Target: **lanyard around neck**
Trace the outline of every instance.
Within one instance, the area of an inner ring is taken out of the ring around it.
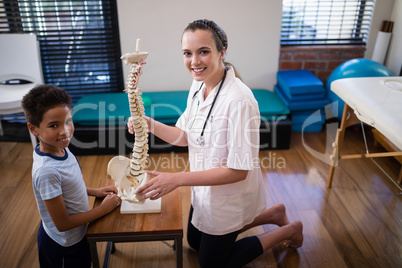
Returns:
[[[217,98],[222,87],[226,77],[227,71],[226,67],[225,66],[224,74],[222,80],[215,96],[211,105],[211,107],[209,111],[203,126],[202,131],[200,135],[199,141],[201,146],[203,146],[204,145],[203,136],[206,125]],[[197,94],[201,89],[204,83],[202,83],[199,90],[198,89]]]

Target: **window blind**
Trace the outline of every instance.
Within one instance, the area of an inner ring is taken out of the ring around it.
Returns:
[[[317,45],[340,44],[366,44],[371,21],[374,8],[375,0],[283,0],[282,22],[281,33],[281,45]]]
[[[39,41],[43,73],[45,83],[56,85],[66,90],[72,97],[74,103],[85,94],[118,91],[122,91],[124,87],[122,71],[116,1],[112,0],[85,1],[81,0],[68,1],[56,0],[0,0],[0,33],[35,33]]]

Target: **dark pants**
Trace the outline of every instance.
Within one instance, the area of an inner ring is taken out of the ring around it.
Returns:
[[[87,267],[91,267],[91,258],[89,245],[85,236],[80,242],[68,247],[64,247],[60,245],[47,235],[45,231],[41,222],[37,238],[39,261],[41,268],[53,268],[64,267],[66,268],[71,267],[73,268],[78,267],[82,268]]]
[[[199,260],[201,267],[220,267],[218,268],[227,267],[241,267],[247,264],[262,254],[263,250],[262,246],[259,240],[256,236],[244,238],[238,241],[236,241],[239,231],[223,235],[210,235],[202,232],[193,226],[191,222],[193,213],[193,208],[191,205],[189,216],[187,235],[188,242],[190,246],[199,252]]]

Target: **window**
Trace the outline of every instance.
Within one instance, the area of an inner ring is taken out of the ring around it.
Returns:
[[[66,90],[72,97],[74,104],[81,96],[92,93],[120,91],[124,88],[121,63],[116,1],[104,0],[93,1],[89,0],[52,1],[44,0],[0,0],[0,33],[36,33],[40,45],[44,82],[48,84],[54,84]]]
[[[281,33],[281,45],[318,45],[341,44],[365,44],[367,40],[371,19],[373,13],[375,0],[283,0],[282,24]]]

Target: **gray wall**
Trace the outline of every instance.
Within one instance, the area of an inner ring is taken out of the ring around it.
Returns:
[[[184,28],[191,22],[197,19],[212,19],[225,30],[228,36],[228,48],[226,60],[234,64],[245,82],[249,87],[258,88],[272,89],[276,81],[276,74],[278,67],[280,44],[280,31],[282,4],[282,0],[253,0],[249,1],[239,0],[205,0],[201,1],[177,0],[129,0],[117,0],[121,46],[122,53],[134,52],[137,38],[141,39],[141,50],[149,52],[140,82],[140,86],[145,91],[189,90],[192,78],[183,65],[181,50],[181,38]],[[124,65],[124,78],[127,79],[128,67]]]
[[[143,75],[140,81],[140,86],[145,91],[189,90],[192,78],[183,65],[181,50],[181,38],[183,30],[190,21],[204,18],[213,20],[221,26],[228,35],[229,43],[226,60],[234,64],[247,85],[252,88],[263,88],[271,90],[276,82],[276,73],[278,69],[282,4],[282,0],[205,0],[201,1],[177,0],[117,0],[121,46],[122,53],[134,52],[137,38],[141,39],[141,50],[149,52],[149,56],[143,69]],[[371,58],[377,35],[383,20],[393,20],[395,24],[388,55],[385,64],[394,75],[398,75],[401,67],[402,57],[402,16],[396,14],[402,14],[402,0],[377,0],[367,47],[365,58]],[[128,66],[123,66],[125,80],[128,73]]]

